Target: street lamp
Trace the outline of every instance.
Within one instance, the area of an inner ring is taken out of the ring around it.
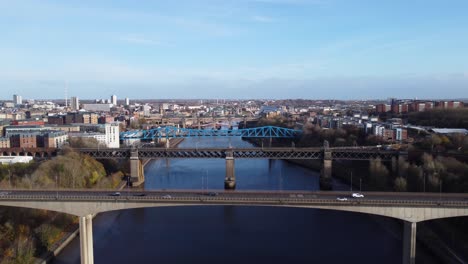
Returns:
[[[350,189],[352,193],[352,180],[353,174],[351,170],[350,179],[351,177],[350,181],[351,179],[350,184]]]
[[[362,192],[362,178],[360,178],[360,186],[359,184],[360,188],[360,192]]]

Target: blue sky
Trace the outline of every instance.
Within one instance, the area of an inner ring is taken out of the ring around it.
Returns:
[[[115,93],[119,98],[256,98],[364,99],[393,97],[406,98],[468,98],[468,0],[399,0],[385,1],[363,0],[201,0],[159,1],[107,0],[95,1],[55,0],[0,0],[0,85],[2,92],[0,99],[10,99],[15,92],[26,98],[63,98],[66,83],[69,95],[85,99],[106,98]]]

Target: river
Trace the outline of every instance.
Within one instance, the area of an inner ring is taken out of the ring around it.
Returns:
[[[310,209],[262,207],[222,206],[199,206],[195,207],[180,207],[136,209],[104,213],[97,216],[93,221],[94,249],[95,263],[202,263],[206,264],[229,263],[373,263],[401,263],[402,253],[401,228],[393,221],[389,221],[385,218],[355,213]],[[222,159],[173,159],[171,160],[152,160],[145,168],[145,189],[224,189],[225,161]],[[239,159],[234,162],[238,190],[318,190],[319,173],[279,160],[245,160]],[[217,146],[252,147],[249,143],[243,141],[239,138],[188,138],[178,147],[208,147]],[[56,259],[54,263],[59,264],[79,263],[79,242],[76,238]],[[418,258],[421,251],[418,247]]]

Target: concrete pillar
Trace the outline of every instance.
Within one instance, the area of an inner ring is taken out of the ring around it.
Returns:
[[[321,175],[325,178],[331,178],[332,176],[332,156],[331,151],[327,150],[324,151],[323,169],[323,171],[322,169],[323,175]]]
[[[225,189],[235,189],[236,184],[235,175],[235,169],[233,153],[232,151],[228,151],[230,152],[226,152],[226,170],[225,185]]]
[[[269,143],[268,147],[271,148],[272,146],[272,137],[269,137]]]
[[[416,222],[410,222],[404,221],[403,240],[403,264],[415,264],[416,250]]]
[[[92,217],[94,216],[90,215],[87,215],[86,218],[86,235],[87,243],[88,264],[92,264],[94,263],[93,244]]]
[[[166,138],[166,140],[165,144],[166,148],[170,148],[170,139],[168,138]]]
[[[144,176],[143,166],[138,156],[138,151],[134,149],[131,153],[130,162],[130,173],[131,181],[133,186],[138,186],[143,183],[145,179]]]
[[[81,216],[79,220],[79,228],[80,246],[80,250],[81,264],[88,264],[88,250],[87,241],[88,243],[86,236],[87,232],[86,225],[86,218],[85,216]]]
[[[81,216],[79,220],[80,243],[80,250],[81,264],[93,264],[94,262],[93,249],[93,245],[92,222],[92,215],[88,215],[84,216]]]

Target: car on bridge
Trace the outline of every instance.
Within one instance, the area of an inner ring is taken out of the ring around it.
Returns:
[[[349,200],[345,197],[337,197],[337,200],[340,201],[346,201]]]
[[[167,199],[172,198],[172,196],[168,194],[164,195],[163,194],[162,198],[166,198]]]
[[[216,192],[209,192],[205,195],[212,196],[217,196],[220,194]]]
[[[116,192],[109,194],[109,196],[119,196],[122,194],[119,192]]]
[[[360,193],[353,193],[352,196],[354,198],[364,198],[364,195]]]

